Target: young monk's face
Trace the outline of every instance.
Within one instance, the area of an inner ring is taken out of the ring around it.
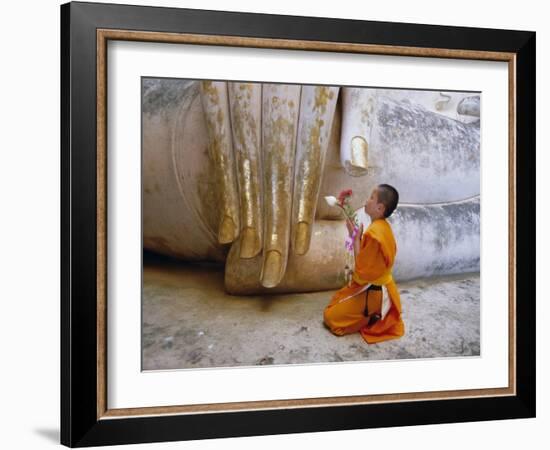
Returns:
[[[372,218],[376,218],[380,217],[383,212],[383,204],[378,202],[378,195],[377,188],[374,188],[370,196],[367,200],[364,207],[364,212]]]

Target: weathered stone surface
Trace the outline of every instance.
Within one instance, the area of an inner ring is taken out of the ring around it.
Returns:
[[[399,284],[406,332],[402,339],[369,345],[357,334],[338,337],[332,335],[322,322],[323,311],[334,291],[284,295],[230,296],[223,291],[223,267],[175,262],[146,261],[144,270],[143,311],[143,370],[178,369],[187,368],[324,363],[332,362],[480,356],[480,301],[479,274],[417,280]]]
[[[476,117],[480,117],[480,96],[472,96],[465,98],[458,104],[457,108],[457,112],[462,115],[464,115]]]
[[[396,238],[398,249],[394,271],[394,277],[398,280],[407,280],[419,277],[430,277],[438,275],[479,272],[480,268],[480,200],[478,196],[468,200],[458,202],[424,205],[400,205],[388,220],[391,224]]]

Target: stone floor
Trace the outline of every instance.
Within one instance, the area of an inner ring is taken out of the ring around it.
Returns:
[[[480,282],[479,273],[428,279],[399,283],[406,333],[401,339],[369,345],[357,334],[338,337],[331,334],[322,322],[322,312],[334,291],[314,293],[240,297],[228,295],[223,291],[223,267],[211,265],[196,265],[148,256],[144,258],[142,320],[142,370],[148,370],[276,364],[305,364],[341,361],[377,360],[480,356]]]

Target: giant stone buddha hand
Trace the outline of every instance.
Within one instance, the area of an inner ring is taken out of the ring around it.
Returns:
[[[358,209],[376,184],[388,181],[400,191],[400,205],[390,219],[399,245],[395,273],[397,279],[479,270],[479,96],[467,94],[317,86],[150,79],[143,83],[143,111],[144,247],[187,260],[226,261],[225,289],[235,293],[303,291],[339,288],[345,280],[345,269],[354,263],[343,247],[346,231],[339,211],[318,200],[351,187]]]

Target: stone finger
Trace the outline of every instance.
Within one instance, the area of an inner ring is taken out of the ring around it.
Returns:
[[[214,162],[216,172],[215,176],[219,180],[220,190],[219,206],[222,211],[218,231],[218,241],[223,244],[232,242],[238,237],[240,228],[239,213],[239,203],[231,129],[227,86],[227,82],[201,81],[200,85],[201,99],[207,125],[209,144],[209,153]]]
[[[327,86],[303,86],[300,103],[300,115],[296,148],[293,199],[292,230],[292,242],[294,252],[299,255],[307,253],[310,243],[312,226],[314,219],[324,165],[339,88]]]
[[[263,172],[264,212],[265,221],[264,230],[264,247],[262,268],[260,277],[261,283],[264,287],[272,288],[280,282],[285,272],[288,255],[292,201],[293,175],[298,115],[301,86],[292,85],[263,84],[262,112],[263,131],[262,150]]]
[[[251,258],[257,255],[262,249],[262,232],[261,183],[261,83],[228,83],[228,88],[231,124],[233,135],[233,147],[236,164],[240,203],[240,215],[241,225],[240,258]]]

